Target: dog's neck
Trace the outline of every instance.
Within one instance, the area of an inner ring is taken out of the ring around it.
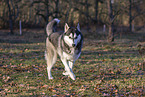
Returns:
[[[71,54],[71,47],[69,47],[69,46],[64,40],[64,33],[61,37],[61,49],[65,52],[69,54]]]

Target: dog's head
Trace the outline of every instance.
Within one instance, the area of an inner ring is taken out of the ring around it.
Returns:
[[[76,47],[79,42],[81,41],[82,36],[81,35],[79,23],[78,24],[76,28],[72,27],[69,27],[67,23],[66,22],[64,29],[65,33],[64,31],[64,41],[71,47]]]

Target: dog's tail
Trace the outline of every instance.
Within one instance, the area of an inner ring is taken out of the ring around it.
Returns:
[[[48,37],[51,33],[55,32],[57,24],[61,21],[60,20],[56,18],[54,19],[47,24],[46,30]]]

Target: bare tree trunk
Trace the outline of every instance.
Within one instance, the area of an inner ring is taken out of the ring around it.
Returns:
[[[113,12],[113,8],[111,0],[107,0],[108,6],[109,20],[109,27],[108,25],[109,29],[108,40],[108,42],[113,42],[114,40],[114,25],[113,21],[114,17]]]
[[[132,0],[129,0],[129,31],[132,32]]]
[[[59,6],[59,0],[56,0],[55,3],[56,7],[55,10],[56,8],[55,14],[55,18],[58,18],[59,9],[58,4]]]
[[[95,20],[97,24],[98,22],[98,8],[99,0],[95,0]]]
[[[48,24],[49,16],[49,0],[45,0],[46,4],[46,26]]]
[[[12,5],[16,3],[13,2],[13,0],[9,1],[10,0],[6,0],[6,3],[8,7],[9,13],[8,12],[9,16],[9,22],[10,30],[10,34],[14,34],[13,31],[13,25],[15,21],[19,14],[19,10],[17,5]],[[10,4],[11,4],[11,5],[10,6]],[[11,8],[11,6],[12,6],[12,7]]]
[[[86,22],[87,26],[87,30],[89,30],[89,9],[88,0],[85,0],[86,8],[86,12],[87,24]]]
[[[13,31],[13,23],[11,10],[9,2],[9,0],[7,0],[7,4],[9,11],[9,24],[10,30],[10,34],[14,34]]]
[[[114,41],[114,37],[113,33],[112,29],[113,30],[111,25],[107,26],[109,27],[109,31],[108,38],[108,42],[113,42]]]
[[[65,22],[68,23],[70,13],[72,6],[72,2],[73,1],[69,0],[69,7],[65,16]]]

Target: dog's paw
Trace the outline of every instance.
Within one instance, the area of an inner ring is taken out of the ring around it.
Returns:
[[[75,73],[69,72],[71,73],[67,72],[64,72],[63,75],[69,75],[69,77],[73,80],[77,79],[75,78],[77,77],[73,74]]]
[[[69,74],[72,80],[75,80],[76,78],[76,76],[72,73]]]
[[[54,78],[52,77],[47,78],[50,80]]]
[[[68,72],[64,72],[63,75],[69,75]]]
[[[72,80],[76,80],[76,77],[74,76],[70,76]]]

